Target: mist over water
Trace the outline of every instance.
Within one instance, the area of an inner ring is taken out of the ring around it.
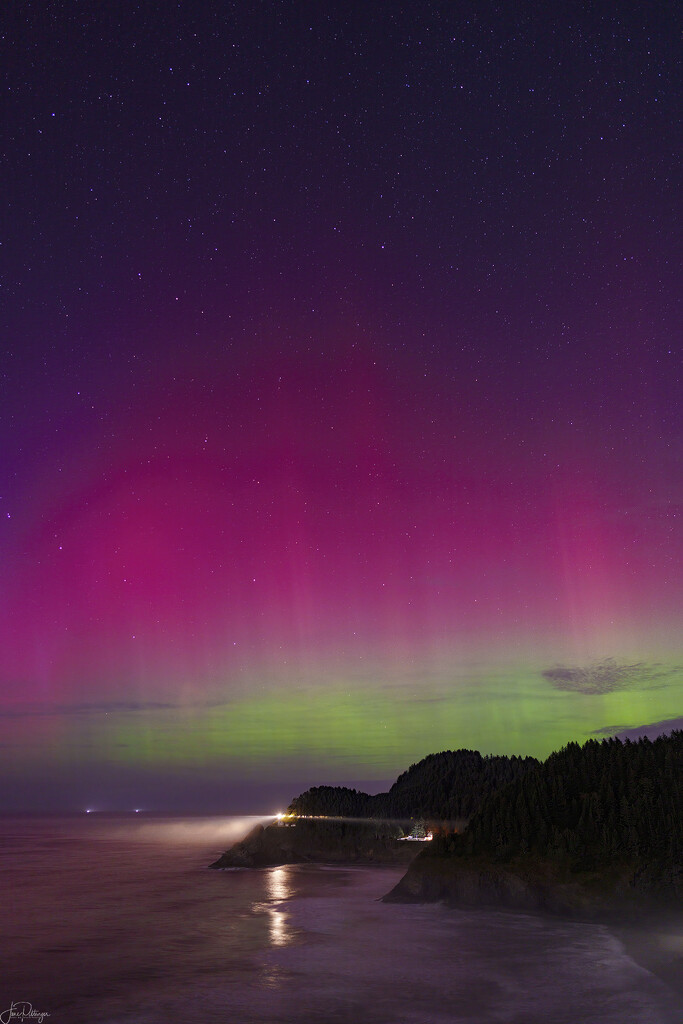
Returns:
[[[264,818],[131,819],[92,815],[69,819],[0,819],[0,883],[3,892],[0,931],[0,1014],[21,999],[49,1015],[48,1023],[162,1024],[176,1019],[284,1024],[454,1024],[541,1024],[591,1022],[670,1024],[678,1020],[676,997],[660,980],[634,962],[607,928],[490,911],[455,911],[439,906],[404,906],[377,902],[399,879],[402,870],[290,866],[254,871],[209,872],[206,867],[224,848]]]
[[[150,819],[136,816],[129,819],[119,819],[117,823],[105,817],[102,821],[103,836],[107,838],[115,838],[133,843],[140,842],[175,845],[189,847],[197,845],[206,848],[212,844],[217,844],[221,852],[226,846],[237,842],[258,824],[266,825],[274,820],[276,816],[272,815],[249,815],[226,817],[176,818]],[[97,818],[92,823],[97,828]]]

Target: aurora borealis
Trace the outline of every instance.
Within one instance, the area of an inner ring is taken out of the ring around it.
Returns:
[[[570,741],[672,720],[683,715],[680,355],[676,216],[680,201],[673,14],[624,4],[612,11],[557,14],[531,3],[505,12],[491,6],[266,4],[211,7],[117,5],[117,12],[18,9],[6,17],[4,78],[12,102],[7,130],[0,423],[0,758],[6,807],[246,808],[302,785],[340,782],[379,786],[429,752],[460,747],[542,756]]]

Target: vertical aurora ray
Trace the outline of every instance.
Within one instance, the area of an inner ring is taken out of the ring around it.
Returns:
[[[228,387],[200,410],[188,399],[171,412],[163,406],[163,388],[146,413],[157,430],[180,439],[160,456],[125,445],[101,468],[87,452],[57,502],[34,508],[19,536],[3,630],[5,701],[19,717],[3,722],[28,760],[35,745],[68,763],[96,756],[129,765],[213,765],[267,775],[274,763],[310,763],[331,774],[386,777],[432,750],[469,745],[493,752],[546,753],[555,746],[602,728],[676,716],[680,707],[681,681],[673,617],[667,620],[664,544],[656,522],[646,535],[649,559],[633,554],[631,523],[608,486],[588,485],[586,469],[545,492],[529,464],[506,474],[504,456],[473,468],[463,454],[466,438],[448,442],[448,422],[438,423],[443,469],[425,462],[402,430],[392,382],[386,381],[363,433],[350,421],[358,384],[344,395],[330,382],[329,438],[304,411],[289,417],[296,393],[279,375],[276,394],[260,393],[258,426],[253,400]],[[633,667],[604,691],[558,689],[551,670],[559,664],[587,670],[608,660]],[[249,445],[239,425],[250,422],[257,433]]]

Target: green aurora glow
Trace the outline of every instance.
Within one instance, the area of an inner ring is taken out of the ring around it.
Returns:
[[[48,717],[15,719],[13,736],[19,744],[25,731],[40,730],[41,755],[66,764],[102,760],[129,766],[177,767],[220,766],[253,777],[268,777],[276,766],[311,764],[311,785],[341,773],[346,777],[390,777],[430,752],[464,747],[480,749],[482,753],[528,754],[543,757],[572,740],[584,741],[603,729],[623,729],[672,718],[680,711],[683,695],[683,671],[673,663],[649,671],[650,681],[626,679],[619,687],[603,693],[574,692],[555,688],[540,672],[516,671],[486,675],[457,686],[433,680],[417,689],[393,682],[374,688],[346,684],[338,678],[324,686],[272,687],[224,701],[217,696],[207,705],[190,704],[165,707],[133,706],[105,711],[85,710],[60,718],[61,728],[51,731]],[[25,748],[11,743],[15,758]]]

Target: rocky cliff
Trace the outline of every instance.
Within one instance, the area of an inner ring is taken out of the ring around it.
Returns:
[[[600,871],[576,872],[552,862],[530,857],[504,863],[482,856],[465,857],[445,856],[425,849],[411,864],[402,880],[384,899],[388,902],[444,902],[456,906],[486,906],[531,911],[542,911],[586,918],[603,919],[678,907],[683,908],[681,871],[652,865],[648,870],[621,863]]]
[[[421,845],[400,840],[401,829],[386,822],[356,822],[304,819],[297,819],[286,823],[278,822],[265,827],[259,824],[242,842],[237,843],[210,866],[215,869],[241,867],[255,868],[305,862],[397,865],[408,864],[415,856]]]

